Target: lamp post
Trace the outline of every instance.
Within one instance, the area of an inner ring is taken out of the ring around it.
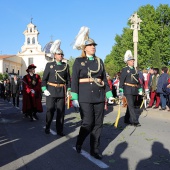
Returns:
[[[131,28],[133,31],[133,35],[134,49],[134,56],[135,62],[134,65],[136,69],[137,66],[137,50],[138,36],[138,30],[140,30],[140,23],[143,21],[138,17],[137,13],[134,13],[129,19],[132,24],[131,23]]]

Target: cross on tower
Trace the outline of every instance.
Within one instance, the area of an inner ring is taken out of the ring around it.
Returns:
[[[31,16],[31,24],[33,19]]]
[[[52,42],[53,40],[53,35],[50,36],[51,40]]]
[[[133,35],[134,49],[134,55],[135,61],[134,66],[137,67],[137,50],[138,36],[138,30],[140,30],[140,23],[143,21],[138,17],[137,13],[134,13],[129,19],[131,23],[131,28],[133,31]]]

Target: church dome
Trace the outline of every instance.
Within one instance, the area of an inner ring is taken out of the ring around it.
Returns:
[[[43,52],[45,52],[45,56],[48,61],[52,61],[54,57],[53,54],[50,53],[50,49],[52,44],[53,44],[53,41],[49,41],[51,42],[47,43],[43,49]]]

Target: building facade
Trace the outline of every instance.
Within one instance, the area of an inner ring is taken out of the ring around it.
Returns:
[[[42,49],[41,46],[38,41],[38,37],[39,33],[36,26],[32,23],[32,22],[27,25],[27,28],[23,33],[25,37],[25,41],[23,46],[21,47],[21,51],[17,53],[19,54],[13,55],[0,55],[0,73],[16,74],[22,77],[23,76],[26,74],[26,70],[30,64],[33,64],[37,66],[36,71],[36,72],[40,72],[44,70],[45,68],[46,63],[50,61],[51,60],[45,53]]]

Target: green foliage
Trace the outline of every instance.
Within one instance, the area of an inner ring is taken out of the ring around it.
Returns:
[[[76,59],[71,56],[69,59],[69,62],[68,62],[70,70],[70,75],[72,75],[72,68],[75,60]]]
[[[36,74],[38,74],[41,78],[42,80],[44,71],[40,71],[42,72],[36,72]]]
[[[140,25],[140,29],[138,32],[138,48],[137,65],[142,69],[146,68],[150,66],[156,67],[160,68],[163,64],[164,65],[168,66],[168,62],[170,62],[170,11],[170,7],[167,5],[160,4],[156,9],[151,5],[142,6],[136,11],[138,15],[138,16],[142,21]],[[129,29],[131,24],[129,20],[127,23],[128,27],[123,29],[123,31],[122,35],[116,35],[115,38],[115,43],[110,54],[106,56],[106,58],[104,62],[106,68],[106,72],[111,73],[112,75],[119,71],[125,66],[124,59],[124,55],[126,51],[127,50],[131,50],[133,54],[134,45],[133,40],[133,30]]]
[[[3,79],[3,75],[4,74],[0,73],[0,81],[4,80]]]
[[[7,73],[3,73],[3,79],[9,79],[9,77]]]

